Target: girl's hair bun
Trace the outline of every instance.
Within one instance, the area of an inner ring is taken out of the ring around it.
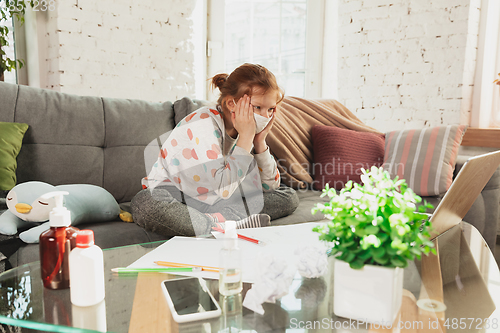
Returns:
[[[213,89],[217,88],[221,89],[221,88],[224,84],[229,76],[229,75],[224,73],[222,74],[218,74],[213,77],[212,76],[211,85]]]
[[[232,71],[230,75],[226,74],[218,74],[211,78],[211,84],[212,90],[218,87],[220,94],[217,103],[222,106],[224,99],[228,96],[238,99],[245,94],[251,95],[254,88],[258,88],[262,90],[262,93],[266,93],[268,90],[277,92],[277,103],[281,102],[284,96],[284,91],[278,86],[275,75],[264,67],[257,64],[244,63]]]

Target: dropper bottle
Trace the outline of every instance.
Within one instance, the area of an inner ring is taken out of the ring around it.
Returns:
[[[44,287],[51,289],[64,289],[69,288],[70,284],[69,269],[69,253],[76,245],[76,236],[78,229],[70,226],[71,222],[71,214],[69,210],[63,206],[63,195],[67,195],[70,193],[63,191],[56,191],[45,194],[41,198],[47,200],[53,197],[55,198],[55,206],[49,215],[50,229],[42,233],[39,238],[40,250],[41,274]]]

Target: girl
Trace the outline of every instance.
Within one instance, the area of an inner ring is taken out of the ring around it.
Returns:
[[[181,235],[191,236],[209,234],[213,226],[223,226],[224,220],[236,220],[238,228],[270,226],[270,220],[291,214],[298,205],[298,197],[293,189],[280,186],[280,177],[275,161],[270,153],[265,141],[275,119],[274,115],[284,96],[273,74],[261,65],[244,64],[229,74],[218,74],[211,79],[212,87],[221,90],[216,108],[203,107],[185,117],[176,127],[162,146],[160,154],[149,175],[142,181],[144,189],[132,199],[132,212],[134,220],[144,228],[166,236]]]

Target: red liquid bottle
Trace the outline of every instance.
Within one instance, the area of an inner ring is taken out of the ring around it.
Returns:
[[[49,222],[50,220],[50,229],[42,233],[39,238],[40,250],[41,274],[44,287],[51,289],[64,289],[69,288],[70,284],[69,271],[69,253],[76,245],[76,237],[78,229],[70,226],[71,221],[70,217],[70,213],[63,205],[63,195],[69,192],[58,191],[45,194],[42,198],[46,200],[54,197],[56,203],[55,207],[50,213]]]

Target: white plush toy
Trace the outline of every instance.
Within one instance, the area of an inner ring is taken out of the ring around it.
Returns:
[[[55,198],[45,199],[40,198],[46,193],[56,191],[67,191],[69,195],[64,196],[64,205],[71,213],[71,225],[75,226],[85,222],[101,222],[113,220],[118,216],[124,221],[129,222],[133,222],[130,213],[121,211],[119,205],[111,194],[101,187],[87,184],[65,185],[54,186],[46,183],[34,181],[18,184],[8,192],[6,199],[8,210],[3,213],[0,217],[0,234],[11,235],[16,234],[19,228],[25,227],[35,222],[44,222],[49,220],[49,213],[55,206]],[[19,236],[25,243],[37,243],[42,232],[50,228],[49,222],[45,222],[19,234]]]

